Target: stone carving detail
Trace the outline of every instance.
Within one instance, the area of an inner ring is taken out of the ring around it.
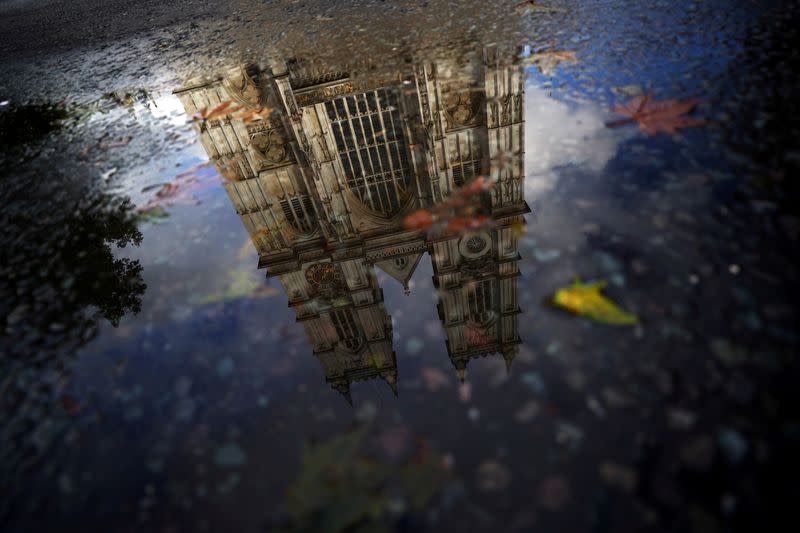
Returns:
[[[352,80],[311,90],[298,93],[295,94],[295,100],[298,105],[302,107],[324,102],[341,96],[356,93],[360,93],[385,87],[390,87],[395,85],[402,81],[399,76],[391,76],[367,79]]]
[[[297,122],[301,119],[302,115],[301,111],[297,107],[292,91],[284,90],[283,95],[286,102],[289,113],[292,119]]]
[[[451,129],[474,124],[478,117],[481,98],[480,94],[468,89],[469,90],[458,92],[446,92],[444,97],[445,109],[445,116],[447,123],[447,128]]]
[[[266,124],[249,127],[248,129],[251,145],[255,153],[261,164],[261,169],[282,165],[291,162],[292,158],[290,150],[282,128]]]
[[[381,250],[366,252],[366,261],[369,263],[373,263],[381,260],[399,255],[403,255],[415,252],[425,251],[427,248],[424,242],[414,243],[393,247]]]
[[[497,264],[495,260],[489,255],[484,255],[476,259],[463,261],[460,267],[462,281],[469,279],[478,278],[495,271]]]
[[[260,91],[257,85],[244,69],[237,69],[236,73],[223,81],[223,85],[231,98],[242,104],[251,107],[258,107],[260,103]]]
[[[507,95],[501,102],[502,108],[500,119],[500,125],[508,125],[511,121],[511,111],[512,99],[511,95]]]
[[[523,109],[522,96],[518,94],[515,95],[513,100],[514,102],[514,122],[518,123],[522,122],[523,118]]]

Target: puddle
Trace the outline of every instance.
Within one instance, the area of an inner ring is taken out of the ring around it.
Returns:
[[[60,8],[77,31],[38,35],[24,51],[21,37],[59,14],[48,2],[7,2],[0,62],[8,74],[0,86],[2,225],[2,472],[4,495],[0,518],[9,531],[86,530],[121,531],[586,530],[744,531],[777,521],[791,492],[781,491],[798,437],[791,401],[795,375],[798,218],[796,207],[797,122],[793,97],[795,56],[786,44],[798,18],[792,7],[711,2],[553,2],[530,3],[358,2],[347,5],[307,2],[197,4],[195,18],[185,21],[191,2],[156,7],[145,1],[86,16],[90,1]],[[102,14],[108,21],[84,30]]]

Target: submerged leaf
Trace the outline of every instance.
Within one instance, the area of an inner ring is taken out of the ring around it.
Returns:
[[[76,416],[82,411],[83,407],[79,402],[70,396],[66,395],[61,397],[61,402],[62,406],[66,412],[70,416]]]
[[[155,194],[144,204],[135,210],[137,220],[147,222],[155,222],[168,216],[166,208],[179,204],[198,205],[200,202],[195,193],[210,189],[218,184],[218,177],[210,162],[205,162],[177,175],[173,181],[153,186],[144,187],[143,192],[157,188]]]
[[[218,119],[227,115],[231,115],[244,107],[240,105],[233,105],[233,102],[229,101],[224,101],[210,110],[206,107],[201,108],[200,112],[191,118],[195,121],[204,122]]]
[[[519,3],[514,6],[515,10],[519,12],[556,12],[561,11],[560,9],[539,4],[536,0],[526,0]]]
[[[526,60],[526,65],[534,66],[543,74],[547,76],[551,75],[555,70],[558,65],[562,62],[570,62],[574,63],[578,62],[575,51],[552,50],[532,53]]]
[[[422,370],[422,377],[427,389],[433,392],[450,385],[450,379],[440,370],[433,367],[424,367]]]
[[[606,285],[605,281],[583,284],[577,279],[571,286],[557,290],[552,301],[556,306],[599,323],[615,325],[633,325],[639,322],[637,317],[622,310],[613,302],[600,292]]]
[[[402,491],[402,500],[408,501],[415,510],[424,510],[449,476],[441,457],[420,441],[413,459],[400,465],[388,464],[362,453],[366,429],[362,428],[333,437],[324,442],[305,448],[302,454],[299,474],[286,493],[286,509],[289,515],[289,523],[280,531],[326,531],[334,533],[348,531],[382,531],[393,501],[397,498],[396,490]],[[409,435],[407,428],[389,438],[391,454],[401,453],[399,448],[404,448]]]
[[[244,111],[235,117],[240,120],[246,124],[257,121],[263,120],[269,117],[273,110],[272,108],[260,108],[256,109],[252,109]]]
[[[490,190],[495,184],[493,180],[478,176],[462,187],[454,191],[449,198],[427,209],[418,210],[405,217],[403,222],[406,229],[413,230],[439,230],[445,233],[458,233],[484,226],[490,222],[490,217],[478,213],[483,193]]]
[[[170,216],[162,206],[154,205],[137,210],[136,214],[134,218],[137,223],[150,223],[154,224],[162,222]]]

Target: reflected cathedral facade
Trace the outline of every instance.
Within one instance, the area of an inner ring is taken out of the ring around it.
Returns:
[[[529,209],[524,200],[523,73],[511,53],[503,55],[491,46],[450,60],[407,62],[388,71],[369,69],[369,74],[355,74],[352,68],[317,68],[298,60],[274,62],[266,68],[242,67],[223,79],[199,81],[176,91],[189,115],[230,100],[247,109],[271,108],[268,118],[245,122],[226,117],[197,123],[199,137],[210,158],[230,180],[225,189],[259,253],[259,266],[281,283],[331,386],[351,401],[350,386],[353,381],[381,378],[397,393],[397,365],[391,320],[374,269],[379,268],[406,288],[424,253],[430,254],[438,297],[437,311],[446,335],[447,354],[462,381],[470,358],[500,354],[510,366],[519,346],[517,287],[519,230]],[[490,176],[495,185],[478,199],[480,211],[492,220],[483,228],[458,235],[407,230],[402,221],[411,212],[445,202],[476,176]]]

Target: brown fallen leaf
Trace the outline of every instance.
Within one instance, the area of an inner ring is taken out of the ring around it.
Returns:
[[[78,415],[81,411],[82,407],[75,399],[67,395],[61,396],[61,404],[65,411],[68,415],[73,417]]]
[[[404,222],[406,229],[413,230],[422,230],[430,228],[433,224],[434,220],[433,215],[430,211],[424,209],[416,211],[405,217]]]
[[[236,116],[236,118],[247,124],[248,123],[265,119],[269,117],[273,110],[272,108],[259,108],[244,111]]]
[[[534,66],[543,74],[547,76],[551,75],[555,70],[558,65],[562,62],[567,62],[576,63],[578,60],[574,51],[554,50],[549,50],[540,52],[534,53],[527,57],[525,61],[526,65]]]
[[[539,504],[544,508],[551,511],[556,511],[562,508],[569,499],[570,495],[569,485],[565,477],[554,475],[543,480],[538,487],[538,496]]]
[[[126,146],[133,138],[129,136],[125,136],[127,137],[122,137],[105,142],[98,143],[98,148],[103,149],[107,149],[117,147]]]
[[[407,426],[395,426],[384,431],[378,438],[379,443],[385,454],[390,460],[395,461],[401,458],[409,448],[411,444],[411,435]]]
[[[526,423],[530,421],[535,418],[539,414],[541,409],[539,403],[534,400],[531,400],[518,410],[514,415],[515,420],[520,423]]]
[[[708,122],[704,119],[698,119],[686,116],[697,104],[698,100],[679,101],[674,99],[657,102],[653,100],[652,95],[648,94],[634,98],[625,104],[614,107],[611,112],[628,117],[623,119],[607,122],[606,127],[615,127],[637,121],[641,130],[649,135],[653,135],[661,132],[675,134],[682,128],[702,125]]]
[[[450,385],[450,381],[446,375],[439,369],[430,367],[426,367],[422,369],[422,377],[428,390],[435,392],[441,388]]]
[[[470,328],[466,328],[466,334],[467,340],[470,345],[476,346],[480,346],[485,345],[490,343],[491,341],[487,334],[482,331]]]
[[[631,492],[636,488],[638,481],[638,475],[636,471],[629,467],[611,462],[603,462],[599,468],[600,478],[609,485],[623,490],[626,492]]]
[[[235,182],[242,181],[244,177],[235,160],[229,161],[218,160],[216,163],[216,167],[219,174],[228,182]]]
[[[213,163],[209,161],[195,166],[177,175],[173,181],[144,188],[148,190],[158,187],[154,195],[144,204],[137,208],[137,214],[157,213],[166,216],[166,208],[179,204],[197,205],[201,202],[195,197],[194,193],[202,189],[212,186],[218,182],[217,173],[210,169]]]
[[[514,8],[519,12],[556,12],[561,11],[560,9],[542,5],[535,0],[528,0],[515,4]]]
[[[481,193],[490,190],[496,182],[479,175],[467,184],[455,191],[450,198],[429,208],[418,210],[405,217],[403,223],[407,230],[429,230],[437,227],[447,233],[455,233],[477,228],[485,225],[490,221],[489,217],[476,214],[476,207],[480,200]]]
[[[490,220],[488,216],[482,215],[472,217],[458,216],[450,219],[446,226],[445,232],[450,233],[459,233],[467,230],[476,229],[485,225]]]
[[[209,110],[207,106],[202,108],[199,112],[192,117],[192,121],[204,123],[211,120],[215,120],[227,115],[231,115],[244,107],[240,105],[234,105],[232,101],[225,101],[214,107],[213,109]]]
[[[478,467],[476,473],[476,485],[479,490],[485,492],[492,492],[501,491],[507,488],[511,480],[512,476],[510,470],[503,464],[495,460],[487,460]]]

